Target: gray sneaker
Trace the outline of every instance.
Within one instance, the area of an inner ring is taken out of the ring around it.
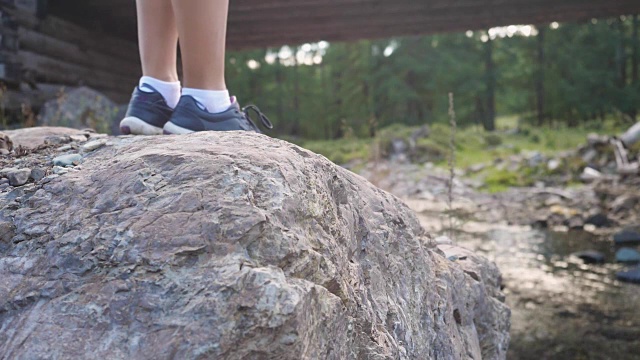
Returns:
[[[206,110],[192,96],[184,95],[180,100],[174,111],[170,121],[164,125],[164,134],[187,134],[202,131],[250,131],[262,133],[248,115],[252,110],[259,118],[263,126],[268,129],[273,129],[273,125],[265,115],[255,106],[251,105],[241,108],[235,98],[232,98],[232,104],[226,111],[218,113],[211,113]]]
[[[163,131],[163,126],[168,122],[172,115],[173,111],[167,104],[162,95],[150,85],[142,84],[146,88],[146,92],[138,87],[135,88],[125,116],[120,125],[120,130],[123,135],[127,135],[131,134],[138,135],[162,135]]]

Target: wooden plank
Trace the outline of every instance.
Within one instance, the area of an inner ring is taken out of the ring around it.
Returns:
[[[129,77],[137,77],[141,76],[141,68],[138,61],[127,61],[117,57],[99,53],[94,50],[88,49],[83,49],[75,43],[69,43],[51,36],[40,33],[34,30],[21,27],[18,31],[18,37],[21,49],[31,51],[42,55],[80,65],[92,69],[112,72],[112,73]]]
[[[499,17],[490,10],[478,10],[465,15],[454,13],[434,12],[426,15],[415,12],[410,16],[404,16],[402,22],[397,22],[394,16],[384,16],[372,14],[359,18],[353,17],[350,23],[343,19],[322,18],[296,29],[296,24],[280,22],[267,26],[261,23],[251,22],[244,22],[243,32],[239,33],[230,32],[228,36],[228,44],[230,48],[238,48],[265,45],[279,45],[281,40],[287,43],[297,43],[321,40],[338,41],[345,41],[363,38],[377,38],[388,37],[391,33],[399,35],[413,35],[446,31],[460,31],[482,29],[494,26],[507,25],[518,23],[544,23],[552,19],[556,21],[564,21],[589,19],[594,12],[601,13],[622,13],[638,7],[640,2],[631,4],[627,2],[619,8],[601,5],[577,9],[569,6],[562,9],[555,9],[551,18],[547,9],[524,6],[501,9]]]
[[[136,39],[131,40],[127,39],[117,38],[103,32],[97,32],[69,22],[63,19],[53,16],[47,16],[43,19],[39,19],[34,15],[18,9],[8,7],[0,2],[0,12],[3,16],[5,23],[10,21],[15,23],[14,28],[20,26],[57,39],[64,42],[74,44],[81,49],[91,50],[127,61],[139,64],[139,53]]]
[[[131,91],[135,85],[138,79],[135,77],[129,77],[118,75],[104,71],[94,70],[78,65],[73,64],[57,59],[47,57],[33,52],[22,50],[18,52],[18,58],[22,65],[22,70],[32,74],[32,81],[55,83],[74,86],[85,85],[89,86],[100,91],[110,91],[127,93]]]

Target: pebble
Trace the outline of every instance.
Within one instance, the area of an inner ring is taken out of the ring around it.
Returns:
[[[640,262],[640,252],[634,249],[625,247],[620,249],[616,252],[616,262],[632,263],[636,263]]]
[[[10,172],[17,170],[17,168],[12,167],[10,168],[5,168],[0,170],[0,177],[7,177],[7,174]]]
[[[640,232],[634,230],[628,229],[626,229],[619,232],[614,235],[614,240],[616,244],[621,244],[640,243]]]
[[[53,159],[53,165],[55,166],[59,166],[63,167],[68,166],[73,166],[77,165],[82,162],[82,156],[78,154],[70,154],[66,155],[62,155],[57,157]]]
[[[21,169],[17,169],[13,171],[7,172],[6,176],[9,180],[10,185],[15,187],[25,185],[29,179],[31,173],[31,169],[25,168]]]
[[[563,225],[567,226],[569,229],[574,230],[582,229],[584,224],[584,220],[583,222],[581,215],[575,215],[566,220],[565,220]]]
[[[82,142],[87,141],[87,137],[84,135],[71,135],[70,137],[72,141],[78,142]]]
[[[43,169],[37,168],[35,168],[31,170],[30,177],[32,179],[36,182],[38,182],[44,178],[46,174],[46,171]]]
[[[587,250],[585,251],[577,252],[573,254],[575,256],[583,260],[585,264],[604,263],[605,261],[605,255],[600,252],[592,250]]]
[[[612,224],[607,215],[600,213],[596,213],[592,215],[591,215],[585,220],[585,224],[591,224],[597,227],[608,227],[612,225]]]
[[[449,237],[445,236],[440,236],[435,239],[436,244],[441,245],[445,245],[453,244],[453,242]]]
[[[58,166],[54,166],[52,170],[53,174],[60,175],[61,175],[65,174],[69,172],[69,170],[63,167]]]
[[[0,155],[6,155],[10,154],[10,151],[6,149],[2,148],[0,148]]]
[[[616,275],[616,279],[623,281],[636,283],[640,283],[640,266],[627,271],[618,272]]]
[[[5,178],[0,178],[0,185],[9,184],[9,180]]]
[[[93,140],[86,143],[81,147],[84,152],[90,152],[95,150],[105,145],[107,141],[105,140],[107,139],[99,139],[97,140]]]
[[[72,146],[70,145],[64,145],[56,149],[57,151],[62,152],[67,151],[72,149]]]
[[[0,191],[2,191],[10,187],[9,183],[3,183],[5,184],[1,184],[0,187]]]
[[[547,167],[549,171],[554,171],[560,168],[561,164],[562,163],[558,160],[556,159],[552,159],[547,163]]]

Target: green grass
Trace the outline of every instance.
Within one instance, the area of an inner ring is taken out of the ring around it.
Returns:
[[[372,139],[340,139],[328,141],[324,140],[316,141],[305,141],[300,143],[300,146],[319,154],[323,155],[333,162],[340,165],[344,164],[357,159],[367,160],[371,157],[372,143]]]
[[[576,148],[586,142],[587,135],[594,132],[607,135],[620,134],[625,130],[625,126],[619,126],[613,119],[575,128],[569,128],[565,126],[545,127],[540,128],[529,125],[520,125],[520,116],[505,116],[497,119],[498,132],[488,133],[478,126],[472,126],[456,130],[456,167],[464,169],[479,163],[490,165],[498,158],[507,159],[511,156],[534,151],[547,155],[552,155],[559,152]],[[310,150],[324,155],[336,164],[344,164],[356,159],[367,161],[376,156],[384,157],[390,153],[392,139],[408,139],[418,128],[396,124],[380,130],[375,139],[344,139],[329,141],[303,141],[300,145]],[[438,166],[447,167],[446,156],[449,148],[450,130],[447,125],[438,123],[430,126],[429,137],[417,139],[415,152],[409,155],[413,162],[433,162]],[[546,166],[515,173],[490,166],[475,176],[485,180],[487,190],[491,192],[501,191],[509,187],[531,185],[533,177],[545,175]],[[565,164],[565,167],[580,169],[584,164]]]

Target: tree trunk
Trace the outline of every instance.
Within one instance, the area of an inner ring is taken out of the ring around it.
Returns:
[[[618,32],[617,57],[618,79],[620,88],[624,88],[627,83],[627,57],[626,52],[625,43],[624,22],[619,19],[616,22]]]
[[[537,69],[535,77],[537,117],[539,127],[545,123],[545,108],[544,87],[545,65],[544,67],[545,57],[544,45],[545,29],[544,25],[538,28],[537,45]]]
[[[496,82],[495,65],[493,59],[493,41],[489,38],[485,45],[486,76],[486,115],[484,119],[483,126],[486,131],[495,131],[495,94]]]
[[[293,124],[292,128],[291,135],[296,136],[300,136],[300,129],[299,96],[300,86],[299,77],[300,65],[297,60],[298,47],[294,47],[294,52],[294,95],[293,99],[294,115]]]

